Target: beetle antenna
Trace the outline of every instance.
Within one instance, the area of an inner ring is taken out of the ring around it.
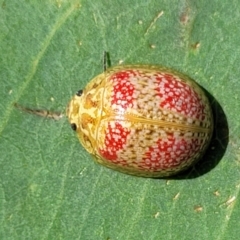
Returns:
[[[16,103],[14,103],[14,107],[15,107],[20,110],[24,112],[25,112],[35,115],[42,117],[48,118],[56,120],[60,120],[64,115],[62,113],[58,112],[52,112],[47,110],[39,109],[33,109],[26,107],[24,107]]]

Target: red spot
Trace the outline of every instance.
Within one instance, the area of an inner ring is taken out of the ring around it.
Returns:
[[[201,147],[201,144],[198,138],[185,140],[184,138],[174,138],[173,134],[169,134],[168,138],[158,140],[156,144],[158,146],[151,147],[150,146],[143,159],[144,163],[141,164],[143,168],[152,170],[156,171],[160,169],[162,170],[166,169],[170,169],[180,165],[187,161],[197,153]]]
[[[192,87],[183,82],[179,82],[173,75],[169,74],[163,74],[165,75],[160,75],[156,77],[158,82],[158,86],[155,90],[159,93],[157,95],[161,97],[162,100],[159,106],[164,109],[168,109],[185,115],[191,118],[195,118],[200,120],[204,120],[205,116],[203,103],[201,99]]]
[[[134,86],[130,81],[131,78],[136,76],[137,74],[137,72],[132,70],[129,70],[125,71],[121,71],[116,73],[112,75],[110,80],[114,81],[113,82],[113,90],[111,103],[112,105],[115,104],[125,109],[129,107],[132,107],[133,99]]]
[[[104,158],[107,160],[111,161],[115,160],[114,163],[118,163],[117,158],[117,153],[118,151],[123,149],[125,142],[126,144],[128,134],[130,133],[130,130],[129,130],[125,128],[118,122],[112,122],[112,124],[108,123],[108,126],[105,132],[105,139],[104,143],[105,147],[104,149],[100,149],[99,152],[102,156]]]

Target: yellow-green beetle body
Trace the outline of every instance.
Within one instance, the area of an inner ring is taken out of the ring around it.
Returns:
[[[213,119],[210,104],[203,90],[191,79],[175,71],[163,67],[144,65],[130,65],[128,66],[118,66],[107,70],[90,81],[84,90],[79,92],[73,97],[68,106],[67,115],[72,126],[77,133],[81,143],[88,152],[93,155],[96,161],[110,168],[133,175],[147,177],[164,177],[173,175],[187,168],[201,158],[211,139],[213,128]]]

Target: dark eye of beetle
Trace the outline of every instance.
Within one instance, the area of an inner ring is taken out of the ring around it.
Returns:
[[[77,125],[74,123],[72,123],[71,126],[72,130],[76,131],[77,129]]]
[[[80,97],[82,95],[83,91],[82,89],[80,90],[78,90],[76,94],[76,95]]]

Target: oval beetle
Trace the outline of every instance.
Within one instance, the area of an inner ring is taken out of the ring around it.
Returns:
[[[129,65],[110,68],[90,81],[84,90],[78,91],[68,105],[67,114],[72,127],[76,131],[81,143],[97,162],[112,169],[132,175],[146,177],[165,177],[177,174],[197,162],[205,152],[210,142],[213,130],[213,119],[210,104],[203,90],[193,80],[178,72],[164,67],[149,65]]]

